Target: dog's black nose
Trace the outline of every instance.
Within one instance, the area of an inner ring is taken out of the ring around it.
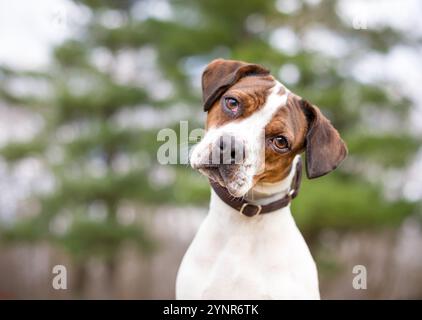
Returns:
[[[237,139],[233,136],[229,135],[222,135],[219,140],[217,151],[219,154],[218,158],[219,164],[240,164],[244,161],[245,157],[245,149],[244,144],[241,140]]]

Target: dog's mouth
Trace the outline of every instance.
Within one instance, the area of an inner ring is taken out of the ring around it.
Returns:
[[[216,182],[228,190],[229,193],[234,197],[240,197],[244,195],[248,190],[246,180],[247,179],[240,176],[243,176],[239,174],[239,169],[240,165],[230,164],[232,165],[211,165],[201,166],[197,168],[199,172],[211,179],[212,181]]]
[[[204,166],[197,168],[200,173],[206,176],[213,181],[218,183],[222,186],[225,187],[225,183],[223,178],[220,172],[219,166],[215,166],[209,165],[211,166]]]

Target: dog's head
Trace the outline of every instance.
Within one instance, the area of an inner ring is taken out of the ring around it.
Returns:
[[[306,170],[308,178],[315,178],[326,174],[335,169],[346,156],[347,150],[337,131],[317,107],[291,92],[279,82],[263,66],[238,61],[218,59],[211,62],[206,68],[202,76],[202,84],[204,109],[208,114],[206,122],[206,133],[204,137],[193,150],[190,159],[192,167],[224,186],[235,197],[244,196],[256,183],[275,183],[281,181],[289,174],[293,160],[301,152],[306,151]]]

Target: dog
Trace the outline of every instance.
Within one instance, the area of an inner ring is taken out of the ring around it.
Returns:
[[[309,179],[320,177],[332,171],[343,161],[347,154],[347,148],[338,132],[316,106],[292,92],[274,78],[266,67],[241,61],[218,59],[208,65],[202,75],[202,87],[204,110],[207,114],[205,136],[193,149],[190,155],[190,165],[209,178],[211,186],[211,196],[209,212],[182,260],[176,279],[176,299],[320,299],[317,268],[303,237],[297,227],[290,211],[290,203],[298,192],[301,176],[301,152],[306,154],[306,174]]]

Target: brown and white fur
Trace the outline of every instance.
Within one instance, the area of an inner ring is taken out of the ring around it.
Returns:
[[[272,76],[262,66],[239,61],[216,59],[208,65],[202,76],[204,108],[208,113],[206,124],[207,133],[194,149],[190,158],[191,166],[222,185],[235,197],[245,197],[252,203],[265,204],[283,197],[288,192],[294,173],[295,164],[301,152],[306,152],[306,170],[308,178],[316,178],[334,170],[345,157],[347,150],[337,131],[315,106],[292,93]],[[268,214],[247,217],[227,205],[212,190],[209,212],[184,257],[179,270],[176,283],[176,299],[320,299],[316,265],[302,236],[295,223],[288,206]],[[233,137],[242,147],[242,161],[228,164],[210,165],[213,150],[220,145],[221,138],[226,136]],[[228,99],[235,99],[234,108],[227,108]],[[274,140],[280,136],[281,145]]]

